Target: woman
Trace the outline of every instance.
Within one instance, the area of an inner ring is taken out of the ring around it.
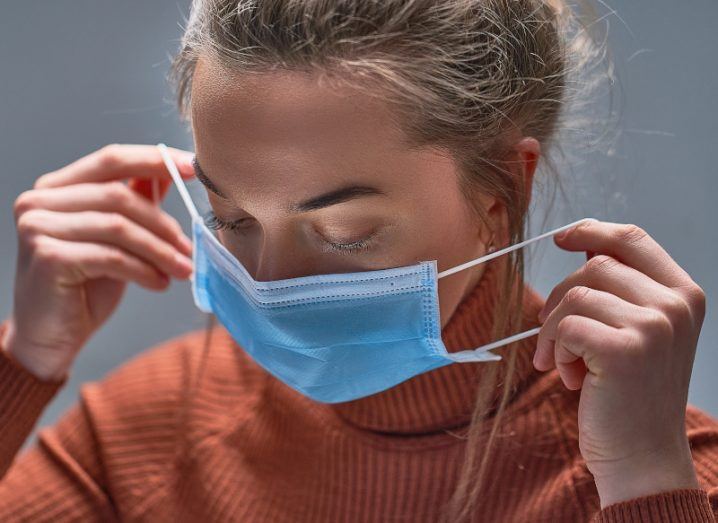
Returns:
[[[496,350],[501,361],[456,363],[428,370],[380,391],[339,402],[316,401],[260,366],[221,324],[166,341],[83,390],[80,401],[26,453],[15,456],[45,405],[65,382],[77,352],[114,311],[129,280],[156,291],[191,275],[197,251],[174,220],[147,200],[149,181],[156,180],[163,195],[171,182],[160,153],[152,146],[112,145],[42,177],[15,201],[20,252],[14,306],[0,336],[0,520],[12,521],[714,521],[718,503],[718,422],[686,403],[693,358],[706,304],[703,290],[638,226],[590,220],[554,238],[559,248],[587,252],[587,263],[560,283],[545,300],[523,283],[523,258],[519,250],[442,279],[438,289],[442,340],[451,354],[540,325],[540,333]],[[572,63],[580,63],[588,47],[566,40],[573,15],[555,1],[517,0],[351,2],[196,0],[174,68],[183,109],[192,122],[197,155],[170,150],[181,176],[204,182],[213,212],[206,223],[257,282],[386,269],[434,259],[442,271],[521,240],[537,165],[555,137]],[[314,326],[316,336],[339,328],[330,322]],[[362,337],[364,323],[342,317]],[[400,326],[413,319],[397,314],[388,319]]]

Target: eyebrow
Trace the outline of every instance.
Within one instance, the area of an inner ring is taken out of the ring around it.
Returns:
[[[320,195],[290,206],[290,211],[301,213],[324,208],[364,196],[384,194],[383,192],[376,188],[368,186],[353,185],[340,188]]]
[[[301,213],[324,208],[364,196],[373,195],[382,195],[384,192],[375,187],[360,185],[348,185],[308,199],[301,202],[290,205],[289,210],[296,213]],[[196,176],[204,186],[225,200],[229,200],[204,173],[195,156],[192,161]]]
[[[206,175],[202,169],[198,161],[196,156],[192,158],[192,163],[196,176],[205,187],[217,195],[226,200],[230,199],[220,191],[214,184]]]

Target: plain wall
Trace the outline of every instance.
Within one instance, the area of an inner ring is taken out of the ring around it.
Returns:
[[[690,7],[670,0],[637,0],[618,6],[620,17],[608,14],[610,46],[620,82],[621,134],[608,151],[586,156],[581,167],[559,168],[570,202],[557,201],[547,227],[560,225],[587,215],[611,221],[636,223],[645,228],[708,293],[708,310],[699,343],[689,401],[717,416],[718,324],[715,301],[718,297],[716,213],[718,178],[715,167],[718,73],[716,66],[718,3],[707,0],[692,1]],[[11,206],[19,193],[31,187],[35,178],[111,142],[164,143],[191,149],[191,137],[178,119],[166,77],[170,54],[176,50],[188,4],[174,1],[38,0],[31,2],[5,2],[0,20],[0,156],[3,162],[0,183],[0,316],[7,317],[11,310],[17,244]],[[188,283],[174,283],[166,293],[153,293],[131,285],[117,312],[90,341],[74,364],[70,380],[45,411],[37,428],[51,424],[76,400],[81,383],[101,379],[106,372],[158,342],[204,325],[202,315],[194,308]],[[583,257],[559,252],[548,240],[528,260],[530,281],[545,296],[560,279],[579,266]],[[174,190],[162,206],[187,225],[189,219]],[[546,206],[538,197],[537,212]],[[533,234],[546,230],[532,226]]]

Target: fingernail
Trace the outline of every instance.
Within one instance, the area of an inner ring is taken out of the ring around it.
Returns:
[[[180,158],[185,167],[192,169],[193,167],[192,161],[194,157],[194,153],[187,152],[183,152]]]

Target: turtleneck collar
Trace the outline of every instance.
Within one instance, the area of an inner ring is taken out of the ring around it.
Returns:
[[[471,363],[455,363],[416,376],[384,391],[360,399],[326,406],[346,421],[360,428],[381,432],[407,434],[427,433],[460,427],[470,422],[482,374],[491,365],[506,366],[506,357],[497,362]],[[448,352],[475,348],[491,341],[494,308],[501,290],[502,272],[505,268],[505,256],[488,262],[479,281],[468,295],[461,301],[442,331],[442,339]],[[514,395],[538,374],[532,363],[537,338],[533,336],[493,351],[503,356],[508,351],[517,351],[515,367],[510,385]],[[529,286],[525,285],[521,331],[540,325],[537,315],[545,301]],[[490,407],[497,405],[505,384],[495,388]],[[498,368],[500,381],[505,369]]]

